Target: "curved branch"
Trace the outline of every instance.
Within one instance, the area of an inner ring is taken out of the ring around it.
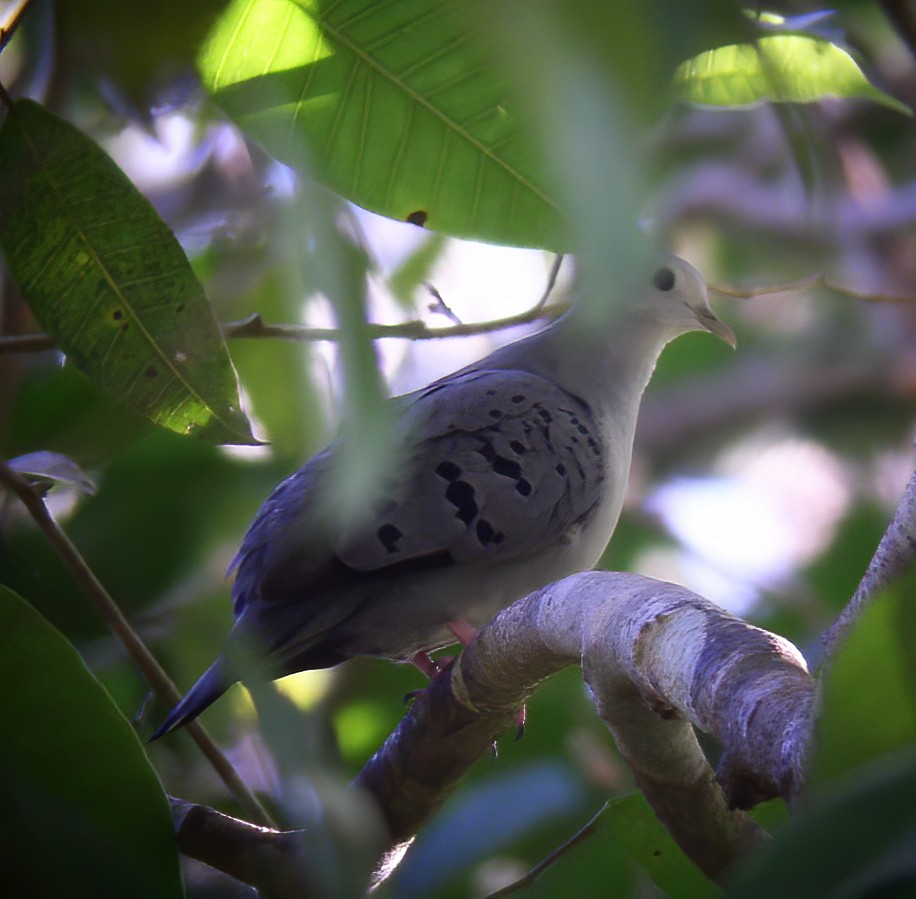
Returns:
[[[631,574],[592,572],[573,576],[534,593],[500,613],[466,650],[453,678],[453,690],[469,707],[503,707],[521,679],[530,690],[532,674],[543,676],[567,664],[579,661],[596,705],[643,792],[679,844],[704,872],[714,877],[761,834],[751,820],[732,808],[743,808],[777,795],[791,802],[800,790],[811,727],[814,683],[799,652],[785,640],[744,623],[684,588]],[[717,780],[695,738],[691,724],[715,736],[725,751]]]
[[[742,299],[748,299],[784,293],[799,293],[817,288],[822,288],[849,298],[875,303],[916,303],[916,297],[911,295],[893,294],[871,291],[864,291],[839,283],[823,272],[818,272],[793,281],[780,284],[759,286],[754,288],[741,288],[725,285],[709,285],[709,290],[721,295]]]
[[[261,899],[310,899],[321,894],[308,873],[316,867],[309,853],[304,831],[283,831],[259,826],[226,815],[211,808],[170,797],[173,823],[180,851],[187,856],[198,860],[256,888]]]
[[[736,810],[777,795],[791,802],[800,790],[811,728],[814,684],[798,651],[787,641],[743,622],[682,587],[631,574],[588,571],[536,591],[501,612],[479,632],[455,665],[436,678],[353,782],[376,799],[388,828],[391,867],[417,831],[502,731],[510,727],[522,705],[541,680],[564,667],[579,663],[599,713],[605,720],[644,794],[681,847],[706,875],[716,878],[742,853],[765,837],[746,813]],[[693,725],[711,734],[721,742],[724,752],[718,775],[712,770],[694,735]],[[198,847],[197,857],[214,864],[221,850],[203,854]]]

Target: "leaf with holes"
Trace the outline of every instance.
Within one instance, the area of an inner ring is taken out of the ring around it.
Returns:
[[[248,420],[240,410],[237,384],[225,344],[200,285],[174,235],[110,157],[81,132],[32,101],[20,100],[10,109],[0,132],[0,244],[12,273],[35,316],[73,363],[100,387],[162,427],[221,443],[255,444]]]
[[[359,205],[389,217],[459,236],[527,246],[557,246],[562,216],[546,190],[532,144],[508,98],[508,89],[474,38],[472,12],[460,4],[431,5],[425,0],[379,3],[374,0],[349,0],[332,4],[311,0],[232,0],[208,40],[198,60],[204,82],[228,112],[280,159],[315,173],[328,186]]]

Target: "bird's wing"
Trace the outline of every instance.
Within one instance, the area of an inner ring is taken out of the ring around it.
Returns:
[[[367,516],[360,526],[343,531],[321,514],[320,486],[332,463],[335,446],[318,455],[276,488],[252,523],[233,564],[238,570],[234,592],[237,616],[251,600],[300,602],[335,591],[373,572],[393,575],[423,566],[486,563],[539,553],[563,540],[586,521],[606,490],[601,439],[588,406],[547,379],[523,371],[470,369],[454,374],[396,402],[402,406],[398,470],[367,500]]]
[[[541,552],[562,540],[586,519],[603,495],[605,475],[600,435],[588,407],[549,380],[524,371],[470,369],[444,379],[413,395],[403,419],[406,453],[396,479],[376,501],[375,512],[359,530],[342,535],[335,547],[338,557],[352,570],[373,571],[447,553],[452,563],[474,564]]]

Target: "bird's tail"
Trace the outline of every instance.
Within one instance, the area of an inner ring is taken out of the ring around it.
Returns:
[[[216,659],[172,710],[166,718],[150,737],[150,742],[157,740],[168,733],[194,719],[217,699],[231,686],[235,679],[228,676],[224,660],[220,657]]]

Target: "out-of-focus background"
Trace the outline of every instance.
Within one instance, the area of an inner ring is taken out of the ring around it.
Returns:
[[[682,583],[747,619],[794,641],[816,664],[820,638],[854,590],[912,472],[916,374],[916,129],[902,113],[866,100],[828,99],[812,104],[717,110],[671,104],[639,138],[646,188],[640,199],[641,226],[654,242],[690,259],[713,286],[749,293],[822,274],[830,283],[745,298],[711,293],[714,308],[739,336],[736,354],[704,334],[690,334],[665,351],[644,402],[626,508],[602,565]],[[252,515],[274,485],[332,438],[347,403],[336,343],[239,338],[228,341],[246,406],[265,447],[215,447],[156,429],[106,397],[57,353],[0,354],[0,456],[52,449],[76,460],[98,483],[94,497],[60,488],[49,497],[55,514],[181,688],[187,688],[218,651],[232,621],[226,568]],[[212,105],[193,71],[193,51],[222,2],[137,5],[94,0],[79,4],[32,3],[27,24],[0,58],[0,82],[18,94],[34,96],[97,140],[156,207],[182,243],[220,321],[236,321],[257,312],[268,322],[335,327],[334,305],[309,281],[309,257],[298,236],[305,176],[273,159]],[[422,835],[398,877],[397,896],[479,896],[525,870],[586,820],[608,797],[630,790],[630,781],[574,670],[553,677],[531,700],[526,738],[501,742],[498,761],[482,762]],[[367,315],[374,322],[422,321],[432,330],[523,313],[541,299],[555,255],[448,238],[341,203],[334,214],[342,235],[366,254]],[[9,505],[1,511],[0,577],[68,636],[129,717],[141,715],[147,687],[24,513]],[[313,755],[343,780],[355,773],[403,716],[402,696],[423,685],[418,671],[361,658],[332,670],[291,676],[279,686],[334,747]],[[462,338],[377,341],[375,359],[389,393],[409,391],[540,325],[536,323]],[[835,22],[875,83],[901,102],[916,106],[915,58],[875,3],[844,3]],[[249,695],[237,686],[205,715],[206,724],[252,786],[270,793],[289,781],[261,736]],[[591,841],[545,878],[535,895],[617,895],[653,895],[621,850]],[[169,792],[232,810],[232,804],[189,740],[178,734],[151,749]],[[40,331],[8,277],[0,289],[0,334]],[[233,895],[230,885],[199,866],[188,866],[190,895]],[[576,262],[566,258],[550,302],[574,297]],[[592,180],[602,164],[593,160],[580,177]],[[560,162],[571,172],[581,161],[571,155]],[[164,710],[153,704],[148,720],[158,721]],[[804,4],[774,4],[796,14]]]

